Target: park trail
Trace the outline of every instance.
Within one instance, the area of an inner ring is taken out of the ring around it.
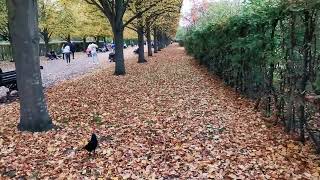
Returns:
[[[0,176],[6,179],[23,177],[28,179],[35,178],[46,179],[51,178],[66,179],[103,178],[120,179],[279,179],[319,179],[320,165],[319,157],[313,151],[312,144],[302,145],[283,132],[281,127],[274,126],[266,123],[260,113],[253,110],[253,103],[249,100],[240,96],[216,77],[208,73],[206,69],[198,65],[194,59],[186,54],[183,48],[174,44],[154,55],[146,64],[133,63],[127,64],[127,74],[123,76],[112,76],[113,68],[104,69],[78,79],[69,80],[49,88],[46,93],[49,110],[54,123],[60,129],[42,133],[30,133],[17,131],[17,125],[19,117],[19,106],[17,102],[1,107],[0,112]],[[100,143],[95,156],[89,157],[87,153],[81,149],[89,139],[93,130],[97,135]]]

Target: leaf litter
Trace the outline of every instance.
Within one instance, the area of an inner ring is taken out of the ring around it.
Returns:
[[[253,111],[253,102],[241,97],[217,78],[211,75],[196,63],[193,58],[185,54],[184,49],[176,45],[172,45],[149,59],[149,63],[143,64],[131,63],[127,65],[127,74],[123,76],[112,76],[112,68],[101,70],[74,80],[70,80],[48,89],[46,93],[49,110],[54,123],[62,128],[43,133],[20,132],[16,129],[19,117],[19,104],[15,102],[1,107],[0,112],[0,177],[7,179],[11,178],[42,179],[75,179],[79,178],[96,179],[110,178],[115,179],[273,179],[319,179],[320,163],[319,156],[315,155],[311,144],[303,145],[293,140],[278,127],[270,127],[266,126],[260,113]],[[87,142],[92,132],[96,132],[100,144],[94,157],[90,157],[86,152],[81,149]]]

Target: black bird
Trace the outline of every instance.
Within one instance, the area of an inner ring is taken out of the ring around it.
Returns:
[[[93,133],[91,137],[91,139],[88,143],[84,148],[85,149],[90,153],[93,152],[95,153],[95,149],[97,148],[98,144],[97,136]]]

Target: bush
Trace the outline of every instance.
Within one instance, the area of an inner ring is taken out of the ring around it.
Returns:
[[[233,87],[238,91],[248,96],[258,99],[266,99],[268,100],[264,108],[267,112],[266,114],[274,115],[278,121],[283,122],[288,131],[299,129],[301,141],[304,141],[305,131],[305,127],[312,127],[308,122],[313,116],[311,110],[307,104],[304,97],[306,93],[310,93],[319,92],[320,87],[319,78],[315,77],[319,68],[320,60],[319,48],[318,43],[320,31],[317,23],[319,19],[318,15],[320,7],[320,1],[313,0],[303,3],[299,2],[275,0],[271,1],[263,0],[258,1],[250,1],[244,5],[238,13],[212,20],[206,19],[186,32],[184,36],[184,45],[188,53],[194,55],[199,62],[207,67],[211,71],[222,78],[226,83]],[[224,14],[220,12],[210,12],[213,14]],[[216,11],[229,11],[222,8]],[[313,88],[308,85],[313,84]]]

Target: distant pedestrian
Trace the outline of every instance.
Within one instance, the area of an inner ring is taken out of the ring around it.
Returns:
[[[98,46],[96,44],[92,43],[90,45],[89,43],[88,49],[90,50],[92,58],[94,63],[98,63],[99,65],[99,61],[97,55],[97,50]]]
[[[64,61],[65,57],[64,54],[64,50],[65,44],[62,44],[61,50],[62,54],[62,58]]]
[[[76,51],[76,47],[74,43],[73,42],[69,42],[68,45],[69,45],[72,56],[72,59],[74,59],[74,56]]]
[[[71,53],[70,46],[67,44],[66,44],[63,49],[63,53],[65,57],[67,63],[70,64],[71,60],[70,57]]]

